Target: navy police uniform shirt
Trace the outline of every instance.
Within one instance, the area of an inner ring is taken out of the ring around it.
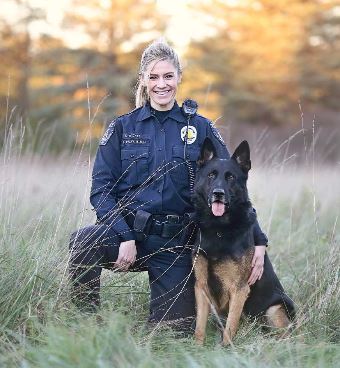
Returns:
[[[194,210],[190,198],[189,172],[186,161],[188,161],[194,174],[196,170],[196,164],[204,138],[209,137],[214,143],[219,157],[230,158],[229,153],[217,130],[209,120],[197,114],[190,118],[187,142],[185,147],[185,140],[187,129],[187,119],[176,102],[163,121],[159,121],[149,103],[118,118],[111,123],[100,142],[93,169],[91,194],[90,201],[96,211],[98,220],[112,226],[122,241],[134,239],[133,233],[122,216],[123,208],[133,211],[142,209],[153,214],[168,214],[183,215]],[[260,244],[265,244],[263,240],[259,238]],[[260,233],[264,235],[259,228]]]

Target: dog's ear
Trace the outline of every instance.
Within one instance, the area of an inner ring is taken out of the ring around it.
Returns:
[[[242,170],[243,171],[247,173],[251,168],[250,151],[249,145],[247,141],[242,141],[238,147],[236,149],[232,156],[232,160],[233,159],[238,163]]]
[[[203,145],[202,144],[200,155],[197,162],[198,166],[200,167],[202,166],[212,159],[217,156],[217,155],[215,147],[209,137],[205,138]]]

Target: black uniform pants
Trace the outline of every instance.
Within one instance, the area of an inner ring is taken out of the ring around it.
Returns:
[[[149,322],[170,321],[185,319],[181,322],[182,326],[191,324],[195,315],[194,277],[192,268],[191,251],[182,247],[176,239],[163,238],[157,235],[149,235],[144,242],[137,243],[137,258],[135,263],[132,267],[132,271],[148,271],[151,292]],[[70,244],[70,270],[73,281],[72,292],[72,297],[75,302],[91,308],[99,305],[100,277],[102,268],[113,269],[113,262],[117,260],[119,249],[119,239],[116,233],[109,227],[103,224],[99,224],[80,229],[72,234]]]

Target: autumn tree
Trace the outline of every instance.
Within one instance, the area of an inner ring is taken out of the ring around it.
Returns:
[[[307,25],[307,37],[298,55],[301,97],[306,101],[315,104],[319,104],[331,110],[339,111],[340,107],[339,103],[340,91],[340,17],[339,8],[336,1],[329,1],[325,3],[320,11],[315,14]]]
[[[29,82],[31,74],[32,60],[32,42],[29,30],[30,24],[35,20],[43,18],[45,13],[22,0],[15,0],[16,10],[16,17],[6,18],[4,13],[0,14],[0,56],[1,60],[0,77],[0,100],[3,107],[6,103],[7,96],[8,94],[12,102],[12,105],[17,107],[18,112],[22,115],[27,115],[30,109]],[[5,7],[8,1],[4,0],[2,6]]]
[[[80,143],[92,136],[99,137],[107,121],[133,107],[133,91],[137,76],[140,54],[145,45],[162,34],[165,24],[157,11],[156,2],[145,0],[105,1],[101,0],[71,1],[63,22],[63,32],[69,32],[70,36],[60,39],[44,33],[39,38],[32,39],[30,32],[32,22],[38,17],[43,17],[40,9],[33,9],[25,0],[15,0],[17,15],[15,20],[8,20],[5,15],[0,16],[1,63],[0,76],[0,100],[5,106],[9,78],[11,93],[11,105],[20,107],[20,117],[24,111],[32,126],[41,126],[55,129],[54,139],[59,139],[61,143],[71,139],[75,132]],[[69,40],[75,36],[82,36],[82,43],[71,47]],[[11,1],[4,1],[13,5]]]
[[[79,53],[88,54],[89,65],[80,65],[79,72],[83,74],[82,81],[86,77],[89,83],[90,90],[86,89],[84,83],[82,88],[77,88],[73,95],[74,99],[82,103],[82,109],[76,109],[77,128],[81,130],[87,118],[86,101],[90,96],[90,103],[96,106],[102,102],[98,118],[100,126],[105,119],[127,111],[133,106],[133,92],[138,70],[138,63],[142,49],[153,39],[160,36],[164,30],[165,24],[158,12],[154,1],[130,0],[113,0],[107,1],[91,0],[85,1],[73,0],[71,10],[65,15],[64,26],[73,28],[87,36],[87,50],[78,50]]]
[[[216,118],[221,115],[226,119],[251,123],[279,124],[286,123],[293,123],[298,113],[298,103],[301,97],[301,66],[308,64],[308,52],[301,52],[310,42],[312,29],[316,30],[316,23],[311,29],[311,25],[317,19],[324,24],[323,30],[329,29],[320,13],[335,6],[336,1],[302,0],[243,0],[236,2],[213,0],[211,5],[201,1],[195,10],[211,16],[211,26],[215,31],[215,36],[192,44],[187,54],[188,70],[191,74],[187,79],[197,78],[197,75],[201,76],[201,86],[186,85],[188,92],[195,93],[212,117]],[[330,42],[323,40],[323,45],[316,50],[314,58],[320,60],[327,58],[326,48],[334,48]],[[307,80],[314,70],[307,67],[305,73]],[[339,58],[334,54],[333,64],[339,62]],[[326,70],[324,65],[320,69]]]

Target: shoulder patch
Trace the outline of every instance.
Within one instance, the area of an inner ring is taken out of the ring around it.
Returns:
[[[99,144],[102,145],[106,145],[108,141],[112,135],[115,130],[115,128],[116,120],[113,120],[109,125],[102,138],[101,139]]]
[[[218,130],[215,126],[213,122],[211,121],[209,121],[209,123],[211,130],[213,134],[220,142],[221,143],[224,145],[225,145],[225,143],[221,135]]]

